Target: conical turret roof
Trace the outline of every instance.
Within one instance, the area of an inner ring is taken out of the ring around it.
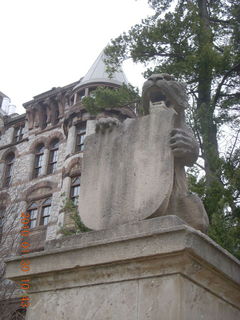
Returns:
[[[110,83],[118,85],[127,84],[128,82],[126,77],[124,73],[121,69],[113,74],[111,78],[109,76],[107,72],[106,71],[106,65],[104,61],[106,57],[103,50],[98,57],[89,70],[86,74],[75,87],[74,89],[84,86],[91,83]]]

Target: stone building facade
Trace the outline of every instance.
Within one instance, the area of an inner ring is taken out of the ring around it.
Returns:
[[[21,115],[15,114],[8,116],[4,113],[0,113],[0,131],[1,135],[0,148],[0,224],[1,239],[6,240],[21,229],[20,218],[21,212],[30,212],[30,251],[43,251],[45,242],[62,236],[61,227],[70,227],[72,222],[62,209],[65,200],[71,198],[76,204],[81,186],[81,167],[84,148],[84,137],[95,130],[96,118],[113,116],[122,121],[128,117],[134,117],[134,112],[129,108],[105,110],[96,117],[88,113],[82,103],[82,97],[90,95],[99,86],[104,86],[115,88],[128,81],[122,71],[116,72],[110,80],[105,70],[104,55],[102,52],[86,75],[78,81],[62,87],[54,88],[36,96],[30,101],[23,104],[27,112]],[[19,239],[13,245],[12,254],[19,253]],[[9,246],[6,241],[5,246]]]

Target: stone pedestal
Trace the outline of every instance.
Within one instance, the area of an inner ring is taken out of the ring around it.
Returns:
[[[30,292],[32,304],[27,313],[28,320],[124,320],[225,320],[240,320],[240,264],[236,259],[206,236],[188,226],[181,220],[174,216],[168,216],[117,226],[108,230],[96,231],[49,242],[44,252],[26,255],[31,264],[31,271],[21,273],[19,265],[21,257],[10,258],[7,263],[7,277],[15,281],[27,278],[31,279],[31,288]]]

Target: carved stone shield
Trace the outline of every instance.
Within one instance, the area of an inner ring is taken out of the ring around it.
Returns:
[[[170,108],[155,108],[149,115],[141,117],[137,119],[126,119],[124,123],[114,127],[111,131],[107,129],[104,133],[99,132],[91,135],[86,138],[81,181],[81,189],[79,203],[79,210],[82,221],[88,227],[95,230],[107,228],[117,224],[121,224],[136,220],[140,220],[163,214],[168,204],[173,185],[174,163],[174,159],[169,145],[170,133],[174,125],[175,111]]]

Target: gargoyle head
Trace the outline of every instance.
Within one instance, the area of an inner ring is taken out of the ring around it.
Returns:
[[[179,82],[175,81],[171,75],[165,74],[154,74],[149,77],[149,79],[144,83],[143,88],[142,97],[144,114],[148,114],[149,112],[150,103],[154,104],[156,103],[160,103],[170,108],[174,108],[177,113],[184,112],[184,110],[187,106],[187,96],[185,86],[184,84]]]

